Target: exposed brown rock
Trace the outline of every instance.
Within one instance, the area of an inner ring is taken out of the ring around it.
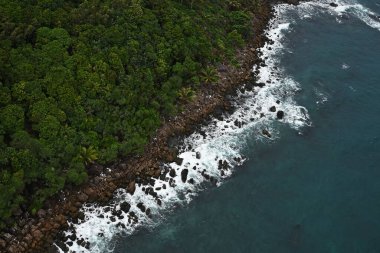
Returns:
[[[136,188],[135,181],[131,181],[128,185],[127,190],[127,192],[131,194],[132,196],[134,193]]]

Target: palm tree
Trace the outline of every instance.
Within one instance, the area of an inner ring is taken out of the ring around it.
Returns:
[[[204,83],[209,84],[215,84],[218,80],[217,71],[215,69],[211,67],[208,67],[202,71],[201,74],[201,79]]]
[[[81,147],[80,157],[83,162],[87,165],[94,162],[94,161],[98,159],[98,152],[91,146],[87,147],[89,148],[83,147]]]
[[[182,102],[191,101],[195,98],[195,91],[190,87],[184,87],[178,92],[178,96],[179,98]]]

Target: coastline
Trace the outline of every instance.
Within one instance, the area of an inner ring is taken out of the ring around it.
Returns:
[[[218,69],[220,81],[214,86],[204,87],[198,91],[195,100],[183,106],[184,110],[175,117],[165,122],[157,131],[154,137],[146,147],[144,154],[137,157],[127,158],[112,165],[109,170],[97,165],[88,168],[91,175],[87,183],[75,188],[65,191],[46,203],[44,210],[38,212],[37,217],[20,217],[17,226],[0,234],[0,252],[56,252],[55,247],[51,247],[53,240],[63,240],[59,232],[68,227],[67,220],[74,221],[82,216],[78,209],[86,202],[97,202],[104,203],[110,200],[115,190],[119,188],[126,188],[128,192],[133,193],[135,187],[136,179],[140,178],[143,184],[152,177],[160,177],[162,172],[160,166],[161,162],[176,162],[176,150],[171,147],[169,143],[171,139],[187,135],[211,116],[223,111],[232,109],[227,96],[240,88],[242,84],[247,83],[252,86],[260,86],[253,82],[252,66],[261,62],[256,49],[261,48],[268,40],[263,32],[267,28],[268,22],[273,15],[271,5],[277,3],[270,1],[263,6],[262,13],[258,14],[252,22],[254,29],[254,36],[249,44],[237,52],[237,59],[241,68],[237,68],[227,65],[223,65]],[[281,1],[295,4],[295,1]],[[103,176],[99,176],[102,172]]]

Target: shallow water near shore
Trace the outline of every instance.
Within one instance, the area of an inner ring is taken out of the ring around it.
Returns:
[[[337,1],[338,7],[329,6],[329,2],[316,1],[302,4],[297,7],[284,5],[276,6],[277,16],[268,32],[275,43],[262,49],[267,66],[260,69],[259,81],[267,84],[264,88],[241,92],[235,102],[236,111],[222,120],[216,120],[203,128],[206,138],[197,132],[185,139],[180,157],[184,159],[183,165],[170,164],[165,166],[175,169],[174,185],[164,180],[155,182],[155,187],[166,185],[167,189],[157,190],[162,205],[143,191],[143,186],[137,188],[133,197],[120,189],[110,207],[119,211],[121,202],[127,201],[138,218],[138,223],[128,222],[129,216],[111,223],[105,207],[89,206],[84,208],[86,218],[80,225],[74,225],[77,237],[85,239],[91,243],[90,251],[74,243],[69,247],[78,252],[106,252],[106,248],[116,253],[153,252],[380,252],[380,222],[378,218],[380,213],[380,99],[380,17],[380,3],[367,0],[354,1]],[[181,171],[188,170],[187,179],[194,178],[195,184],[181,182]],[[139,202],[151,210],[151,219],[136,207]],[[229,168],[221,172],[219,160],[228,162]],[[284,111],[284,119],[278,121],[276,113],[280,110]],[[269,131],[271,139],[262,135],[263,128]],[[276,106],[276,112],[269,111],[272,106]],[[204,174],[214,178],[212,183]]]

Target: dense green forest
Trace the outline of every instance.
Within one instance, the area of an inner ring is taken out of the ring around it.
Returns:
[[[45,199],[67,186],[80,184],[87,180],[86,165],[94,162],[106,164],[118,158],[139,153],[160,124],[162,118],[176,114],[184,100],[190,99],[195,90],[214,81],[216,64],[226,59],[232,60],[237,47],[242,46],[251,33],[252,6],[260,6],[259,0],[104,0],[0,0],[0,227],[5,225],[8,218],[21,209],[35,213],[42,205]]]

